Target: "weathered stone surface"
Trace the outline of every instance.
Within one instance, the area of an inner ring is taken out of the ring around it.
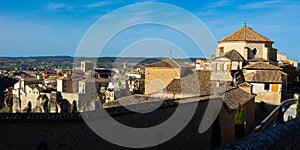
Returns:
[[[124,149],[128,149],[109,143],[94,133],[85,123],[81,118],[84,117],[91,119],[95,117],[101,117],[101,115],[96,116],[91,113],[66,113],[62,114],[54,113],[47,114],[39,113],[31,113],[27,114],[19,113],[13,114],[0,114],[0,123],[1,121],[0,130],[1,135],[0,138],[0,145],[1,149],[36,149],[39,144],[44,140],[48,149]],[[210,149],[211,129],[209,129],[205,132],[201,134],[198,131],[199,125],[207,105],[207,101],[205,102],[201,101],[199,104],[195,114],[189,124],[177,135],[169,141],[158,146],[147,148],[148,149]],[[168,119],[176,109],[175,105],[170,105],[146,114],[140,114],[131,112],[124,112],[118,109],[107,110],[116,120],[130,126],[142,128],[156,125]],[[106,121],[104,117],[102,121]]]
[[[273,128],[269,128],[261,132],[255,133],[248,136],[231,144],[226,145],[223,147],[218,149],[225,149],[223,150],[232,149],[268,149],[266,150],[273,149],[300,149],[300,141],[299,143],[300,135],[300,118],[295,119],[279,125]]]

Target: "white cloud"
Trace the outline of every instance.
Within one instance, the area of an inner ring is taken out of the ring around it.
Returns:
[[[217,12],[216,9],[220,7],[230,6],[232,5],[232,1],[230,0],[221,0],[216,2],[210,3],[208,4],[204,6],[204,7],[194,13],[198,16],[203,16],[212,15],[216,13]]]
[[[247,9],[251,9],[264,8],[274,6],[272,5],[277,4],[281,2],[280,0],[268,0],[270,1],[265,1],[257,2],[249,3],[242,5],[238,6],[239,9],[243,9],[243,10]]]
[[[117,3],[121,3],[124,1],[118,0],[117,1],[111,0],[105,0],[107,1],[102,1],[94,3],[88,4],[85,6],[88,8],[98,8],[103,7],[108,5],[119,4]]]
[[[54,11],[67,10],[71,10],[73,7],[65,3],[57,3],[51,2],[46,4],[42,7],[45,9],[50,11]]]
[[[231,1],[229,0],[220,0],[220,1],[212,3],[209,4],[205,6],[205,9],[209,9],[214,8],[222,7],[231,5]]]

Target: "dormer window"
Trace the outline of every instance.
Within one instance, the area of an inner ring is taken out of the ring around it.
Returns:
[[[258,51],[255,47],[252,51],[252,52],[254,55],[258,54]]]

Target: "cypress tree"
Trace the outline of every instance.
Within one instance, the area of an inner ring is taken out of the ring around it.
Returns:
[[[238,109],[235,115],[235,135],[236,139],[243,138],[245,135],[244,120],[244,109],[239,103],[238,108]]]
[[[235,124],[243,125],[244,121],[244,109],[239,103],[237,113],[235,115]]]
[[[296,117],[300,116],[300,96],[299,94],[298,101],[296,111]]]

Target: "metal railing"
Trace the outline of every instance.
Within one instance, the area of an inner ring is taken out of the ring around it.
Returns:
[[[284,101],[271,112],[261,123],[260,121],[260,124],[256,126],[252,132],[253,133],[255,133],[263,130],[269,126],[280,113],[283,115],[284,113],[282,109],[283,108],[285,107],[283,106],[289,106],[296,103],[298,101],[294,99],[289,99]],[[283,110],[286,111],[286,110],[287,109]],[[282,117],[284,116],[279,116]]]

